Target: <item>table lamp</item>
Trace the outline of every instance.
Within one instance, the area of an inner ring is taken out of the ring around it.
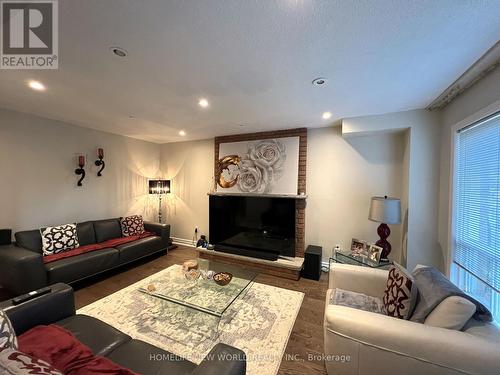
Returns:
[[[391,245],[387,240],[390,234],[390,229],[387,224],[401,224],[401,203],[399,199],[385,197],[372,197],[369,212],[369,220],[381,223],[377,230],[377,232],[380,238],[375,244],[383,249],[381,256],[381,260],[386,260],[391,251]]]
[[[159,223],[162,223],[161,204],[162,199],[162,195],[165,194],[170,193],[170,180],[166,180],[159,179],[155,180],[149,180],[149,194],[157,194],[159,198],[159,202],[158,219]]]

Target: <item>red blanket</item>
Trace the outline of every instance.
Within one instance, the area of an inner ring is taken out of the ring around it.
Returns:
[[[36,326],[18,337],[19,350],[36,358],[47,362],[67,375],[95,375],[99,374],[122,375],[136,375],[135,373],[116,364],[107,358],[99,356],[95,356],[89,348],[80,342],[68,331],[56,325],[51,325],[47,326]]]
[[[44,263],[47,263],[66,258],[82,254],[93,251],[109,248],[115,247],[119,245],[135,241],[139,239],[155,235],[155,233],[151,232],[145,232],[140,235],[111,239],[100,243],[82,246],[79,247],[72,250],[67,251],[51,255],[45,256],[43,258]]]

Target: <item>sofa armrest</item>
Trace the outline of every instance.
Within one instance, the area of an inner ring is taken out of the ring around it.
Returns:
[[[13,245],[0,246],[0,285],[1,285],[15,295],[19,295],[38,289],[47,285],[47,277],[42,254],[20,247]]]
[[[238,349],[228,345],[220,343],[217,343],[203,360],[191,374],[194,375],[245,375],[246,371],[246,356],[244,352]]]
[[[382,298],[386,286],[388,274],[388,270],[377,269],[345,264],[333,263],[330,265],[329,280],[329,289],[333,289],[337,288],[365,294],[373,297]]]
[[[155,233],[165,241],[169,242],[170,236],[170,225],[166,224],[150,222],[144,222],[144,226],[146,231],[150,231]]]
[[[51,292],[39,296],[18,305],[13,305],[12,300],[8,300],[0,303],[0,308],[3,309],[11,321],[17,335],[21,334],[33,327],[39,325],[46,325],[51,324],[75,314],[75,308],[73,290],[70,286],[62,283],[58,283],[50,286]]]
[[[384,359],[389,357],[413,359],[425,365],[434,365],[454,370],[458,373],[481,374],[489,374],[496,373],[500,367],[499,344],[485,338],[472,335],[464,332],[429,326],[419,323],[395,318],[342,306],[331,305],[326,308],[325,323],[325,354],[329,355],[328,350],[338,350],[341,341],[350,340],[358,349],[353,350],[352,356],[360,356],[358,360],[363,361],[363,351],[360,347],[369,348],[385,354]],[[338,341],[339,345],[334,344]]]

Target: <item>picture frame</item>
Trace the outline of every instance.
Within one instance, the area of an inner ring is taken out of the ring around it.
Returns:
[[[367,255],[367,245],[366,241],[361,240],[354,238],[352,238],[350,250],[352,255],[365,256]]]
[[[378,264],[380,261],[383,250],[383,248],[374,244],[369,244],[368,247],[367,251],[367,255],[368,259]]]

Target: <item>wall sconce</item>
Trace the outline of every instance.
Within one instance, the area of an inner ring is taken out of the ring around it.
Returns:
[[[82,186],[82,182],[85,177],[85,171],[83,168],[85,165],[85,156],[81,155],[79,156],[78,157],[78,162],[79,168],[75,169],[75,174],[77,175],[81,175],[81,176],[77,183],[77,186]]]
[[[98,148],[98,160],[95,161],[95,165],[97,166],[101,166],[97,174],[98,178],[102,176],[102,172],[105,167],[105,163],[103,159],[104,155],[103,148]]]

